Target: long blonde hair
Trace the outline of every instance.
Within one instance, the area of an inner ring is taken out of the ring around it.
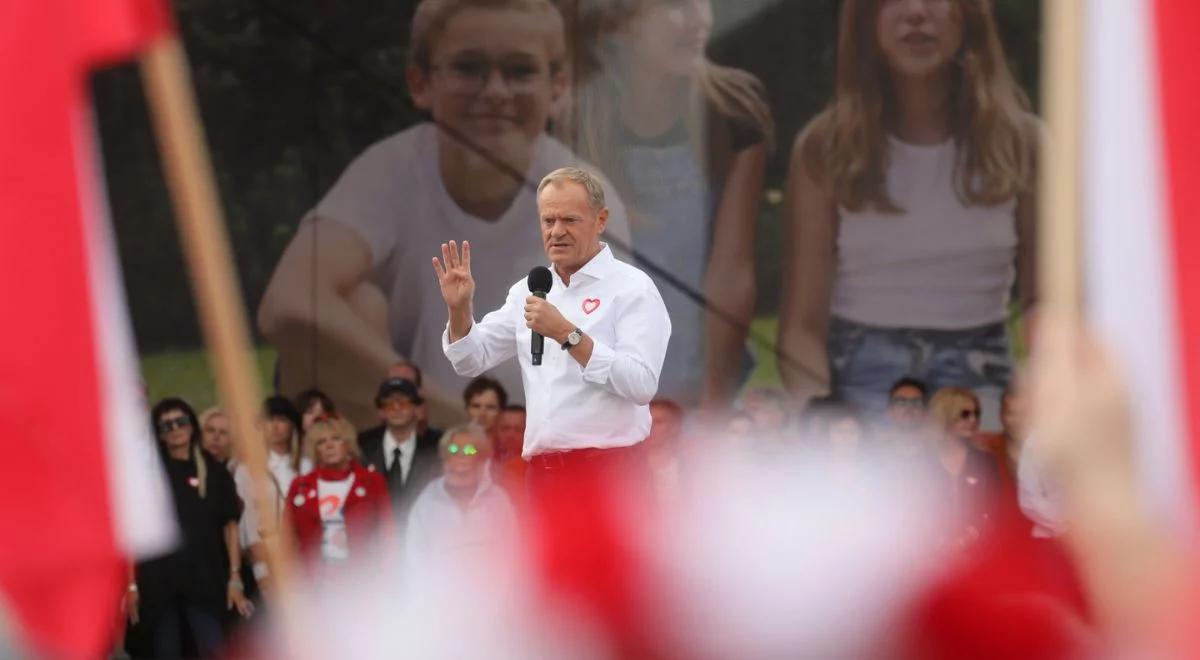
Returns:
[[[614,40],[615,35],[636,18],[648,0],[555,0],[564,18],[569,37],[568,58],[572,81],[574,103],[555,125],[555,133],[583,158],[599,168],[623,190],[629,189],[621,179],[623,167],[617,160],[614,135],[619,122],[619,107],[627,92],[621,67],[624,56]],[[749,131],[760,133],[769,147],[774,143],[774,124],[762,84],[751,73],[715,64],[705,58],[701,63],[687,93],[683,117],[692,145],[707,147],[710,138],[705,126],[716,116]]]
[[[960,387],[945,387],[938,390],[929,401],[929,418],[939,433],[945,433],[959,418],[969,405],[978,412],[980,408],[980,402],[977,395],[971,390]]]
[[[995,205],[1029,191],[1034,183],[1036,125],[1028,111],[1029,101],[1015,82],[1008,68],[992,13],[990,0],[955,0],[963,19],[963,42],[954,63],[949,128],[958,148],[953,187],[964,204]],[[894,111],[886,91],[891,87],[890,75],[875,33],[880,0],[846,0],[841,13],[838,43],[835,95],[831,103],[806,129],[804,157],[810,171],[829,179],[839,204],[855,212],[869,206],[890,213],[903,212],[887,194],[885,183],[889,154],[886,125],[890,113]]]

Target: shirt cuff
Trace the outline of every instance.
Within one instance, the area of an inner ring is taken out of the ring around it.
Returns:
[[[592,341],[593,345],[591,355],[585,367],[582,374],[584,381],[602,385],[607,383],[616,355],[613,349],[593,338]]]
[[[475,326],[473,322],[471,328],[465,336],[452,343],[449,340],[449,323],[444,330],[442,337],[442,345],[443,351],[447,358],[454,362],[469,356],[474,352],[476,344],[476,334],[472,332]]]

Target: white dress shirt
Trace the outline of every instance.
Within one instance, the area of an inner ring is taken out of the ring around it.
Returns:
[[[388,471],[393,470],[394,454],[394,449],[399,448],[401,452],[401,483],[406,483],[410,473],[417,442],[415,432],[411,432],[404,441],[398,442],[389,429],[385,429],[383,441],[383,450],[385,466]]]
[[[458,375],[476,376],[516,356],[521,371],[528,414],[522,456],[585,448],[608,448],[634,445],[647,437],[651,423],[648,404],[655,394],[671,330],[671,322],[657,287],[643,271],[615,259],[607,245],[601,243],[601,251],[572,276],[569,288],[552,267],[553,285],[546,299],[568,320],[593,340],[592,354],[585,368],[555,343],[557,338],[547,338],[542,365],[532,365],[530,347],[532,333],[524,318],[524,302],[529,294],[526,278],[511,286],[503,306],[474,324],[466,336],[450,344],[448,325],[443,334],[443,349]]]

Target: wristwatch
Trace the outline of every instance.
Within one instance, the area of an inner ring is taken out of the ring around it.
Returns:
[[[582,341],[583,335],[582,331],[578,328],[576,328],[567,335],[566,339],[561,345],[563,350],[568,350],[577,345]]]

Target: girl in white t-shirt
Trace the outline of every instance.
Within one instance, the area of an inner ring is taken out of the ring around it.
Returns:
[[[1007,66],[988,3],[977,0],[932,0],[925,2],[847,0],[842,9],[835,94],[830,106],[809,124],[795,141],[788,178],[786,212],[789,232],[780,316],[781,373],[789,389],[801,400],[829,394],[878,414],[885,407],[889,384],[906,375],[924,379],[934,389],[955,384],[977,390],[984,402],[984,424],[995,423],[999,397],[1010,374],[1009,343],[1005,327],[1014,282],[1023,308],[1033,302],[1033,243],[1037,125]]]

